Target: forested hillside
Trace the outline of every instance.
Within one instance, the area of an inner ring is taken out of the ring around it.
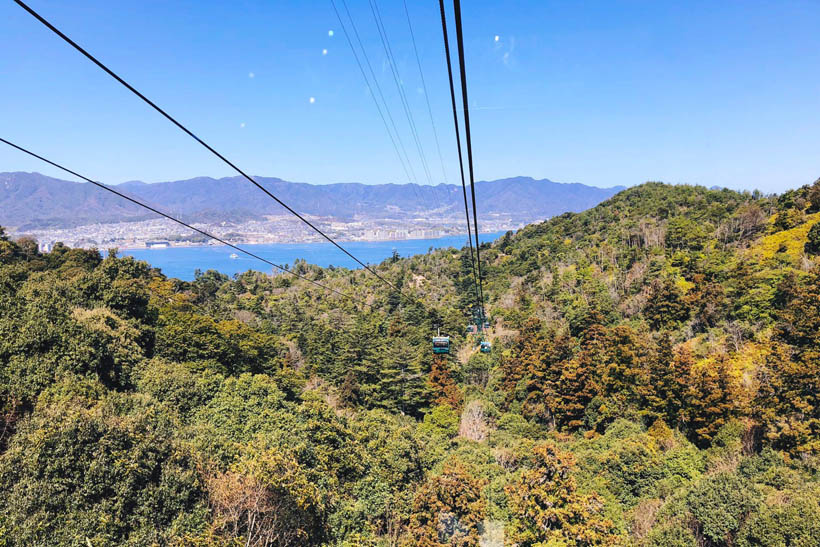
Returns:
[[[170,278],[133,259],[58,246],[41,255],[33,241],[0,240],[0,545],[163,545],[186,546],[280,545],[759,546],[814,546],[820,539],[820,181],[777,197],[648,182],[580,214],[568,213],[481,247],[493,350],[483,355],[465,334],[473,303],[469,251],[447,249],[386,261],[376,269],[403,291],[391,292],[365,272],[294,264],[294,271],[350,295],[367,299],[366,306],[288,276],[248,273],[232,279],[207,271],[189,283]],[[439,328],[455,341],[452,355],[433,358],[429,340]]]

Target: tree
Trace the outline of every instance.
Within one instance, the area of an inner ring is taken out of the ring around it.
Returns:
[[[673,249],[688,250],[698,250],[702,249],[704,244],[707,240],[708,236],[701,224],[692,219],[681,216],[670,219],[667,227],[667,231],[665,239],[666,246]]]
[[[427,385],[418,359],[414,357],[412,349],[405,339],[400,338],[385,357],[381,370],[375,397],[377,406],[405,414],[418,416],[428,400]]]
[[[721,427],[738,414],[742,399],[740,390],[736,383],[736,378],[731,374],[729,362],[725,355],[716,355],[713,362],[706,366],[693,367],[690,372],[689,383],[687,393],[686,410],[687,422],[692,439],[701,447],[707,446]]]
[[[805,253],[809,255],[815,256],[820,254],[820,221],[811,226],[807,235],[807,241],[804,246]]]
[[[780,342],[773,345],[765,365],[758,370],[757,378],[760,385],[754,405],[755,413],[766,429],[766,435],[777,446],[795,453],[806,452],[820,453],[820,269],[815,269],[801,282],[789,281],[782,295],[787,301],[776,329],[776,335]]]
[[[556,427],[556,412],[559,396],[559,385],[564,362],[572,357],[572,344],[567,333],[547,333],[538,319],[531,318],[525,322],[515,343],[513,355],[506,359],[503,366],[506,372],[504,380],[509,394],[522,400],[523,415],[551,427]]]
[[[764,505],[758,513],[750,516],[741,529],[738,535],[736,544],[740,547],[760,547],[772,545],[790,545],[799,546],[816,544],[820,535],[820,506],[817,495],[810,492],[787,496],[782,502]]]
[[[146,401],[143,396],[113,394],[101,400],[104,390],[99,383],[71,380],[55,385],[42,397],[33,416],[12,438],[7,451],[0,460],[0,521],[9,527],[8,532],[15,545],[70,545],[83,538],[93,545],[114,544],[166,544],[170,535],[192,531],[204,525],[205,497],[197,477],[191,455],[174,436],[174,421],[156,405]]]
[[[457,460],[452,460],[445,464],[442,474],[432,476],[418,489],[413,504],[413,509],[404,544],[422,547],[434,547],[457,546],[465,547],[477,545],[479,537],[479,525],[483,521],[486,508],[486,502],[482,494],[484,482],[474,477],[466,466]]]
[[[437,355],[433,361],[432,367],[428,377],[428,385],[435,404],[440,405],[447,405],[455,409],[459,407],[463,399],[463,395],[454,381],[446,359]]]
[[[596,321],[584,331],[581,341],[582,350],[572,359],[563,362],[557,392],[556,412],[558,426],[570,429],[578,429],[584,425],[588,408],[596,397],[601,393],[598,372],[598,367],[601,356],[606,354],[606,329]]]
[[[212,526],[216,533],[228,539],[240,540],[247,546],[292,545],[313,545],[321,541],[326,534],[322,522],[322,506],[318,490],[306,477],[293,457],[278,450],[256,444],[250,446],[242,459],[225,472],[214,472],[206,475],[206,482],[213,520]]]
[[[820,179],[817,179],[810,188],[808,194],[809,205],[808,212],[813,213],[820,211]]]
[[[750,488],[736,473],[722,472],[715,475],[704,478],[689,493],[686,499],[687,504],[697,522],[700,533],[713,545],[734,545],[733,538],[748,514],[756,508],[758,495],[754,488]]]
[[[756,375],[759,385],[752,408],[754,415],[763,427],[765,436],[776,447],[796,454],[805,453],[820,453],[820,395],[818,395],[818,379],[820,375],[820,361],[813,359],[806,360],[795,358],[791,348],[784,344],[776,344],[767,358],[765,365],[758,369]]]
[[[666,332],[661,337],[651,357],[648,361],[645,375],[638,388],[641,395],[641,405],[643,412],[651,417],[660,417],[669,425],[673,427],[683,425],[686,421],[685,414],[689,377],[694,361],[690,351],[686,346],[682,347],[677,351],[673,350],[670,336]]]
[[[506,489],[512,516],[508,529],[509,538],[513,543],[522,547],[533,547],[541,545],[558,545],[569,544],[577,546],[610,545],[616,540],[615,528],[612,522],[602,516],[603,502],[595,495],[586,496],[578,493],[575,478],[570,474],[575,461],[570,454],[560,451],[553,443],[543,443],[533,448],[533,466],[522,471],[517,478]]]
[[[679,323],[688,319],[690,314],[690,310],[684,301],[680,292],[672,280],[668,279],[658,280],[652,284],[644,314],[654,329],[658,329],[674,327]]]

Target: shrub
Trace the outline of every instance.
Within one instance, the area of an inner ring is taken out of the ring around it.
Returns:
[[[738,530],[745,517],[757,506],[757,493],[753,486],[734,473],[724,472],[703,478],[687,497],[687,504],[698,523],[703,536],[715,544],[722,545],[730,542],[732,537]]]
[[[758,547],[780,545],[786,545],[800,547],[808,547],[816,544],[820,539],[820,506],[817,500],[817,496],[804,493],[792,498],[788,498],[784,503],[767,504],[762,507],[759,513],[751,516],[738,535],[737,547]]]

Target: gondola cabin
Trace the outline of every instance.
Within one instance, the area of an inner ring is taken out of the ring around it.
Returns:
[[[437,336],[432,338],[433,354],[450,354],[450,338],[446,336]]]
[[[480,344],[480,352],[483,353],[490,353],[491,351],[491,343],[488,341],[482,341]]]

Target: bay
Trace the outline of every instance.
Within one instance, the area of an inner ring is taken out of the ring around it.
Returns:
[[[148,262],[151,266],[159,268],[166,276],[189,281],[194,279],[196,269],[203,271],[213,269],[230,276],[252,270],[270,273],[273,268],[260,261],[222,245],[190,247],[171,247],[159,249],[122,249],[120,254]],[[251,244],[239,246],[276,264],[291,265],[298,259],[303,259],[309,263],[324,267],[332,265],[354,269],[361,266],[330,243],[303,243],[291,244],[277,243],[273,244]],[[467,245],[466,235],[427,239],[418,239],[368,242],[364,241],[343,242],[339,243],[359,259],[368,264],[377,264],[390,257],[394,250],[402,257],[427,253],[430,248],[438,249],[448,247],[461,248]],[[506,232],[502,231],[478,235],[481,242],[493,241]],[[232,254],[239,257],[231,258]]]

